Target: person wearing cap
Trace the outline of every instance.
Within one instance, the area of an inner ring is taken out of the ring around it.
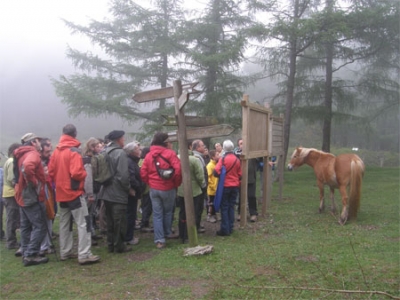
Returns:
[[[223,143],[223,150],[225,153],[224,157],[219,160],[214,170],[214,176],[219,177],[221,173],[222,166],[224,165],[226,169],[226,174],[223,186],[223,191],[222,198],[220,206],[221,216],[221,223],[220,230],[216,232],[218,236],[229,236],[233,232],[234,222],[234,208],[239,191],[240,182],[242,174],[240,161],[234,153],[234,143],[230,140],[225,140]]]
[[[154,135],[149,152],[144,159],[140,172],[142,181],[149,185],[150,191],[149,192],[153,210],[154,241],[158,249],[163,249],[166,245],[166,237],[171,237],[171,227],[176,195],[176,190],[182,182],[181,163],[174,150],[171,149],[171,144],[167,133],[159,132]],[[173,168],[172,176],[168,179],[160,176],[159,170],[165,170]]]
[[[44,188],[45,182],[45,175],[40,156],[41,146],[39,137],[32,133],[27,133],[21,139],[22,146],[18,148],[14,151],[14,163],[19,168],[15,175],[15,197],[17,202],[20,207],[20,218],[21,244],[24,266],[29,266],[36,265],[48,262],[48,258],[39,256],[40,247],[41,243],[47,232],[45,218],[45,204],[44,206],[45,194]]]
[[[76,257],[72,249],[73,247],[72,216],[77,226],[78,232],[78,262],[82,265],[98,262],[100,257],[91,253],[91,243],[90,220],[87,205],[84,196],[84,181],[87,174],[84,168],[82,158],[80,151],[80,142],[76,139],[77,133],[76,127],[72,124],[67,124],[63,129],[59,142],[50,159],[48,170],[50,176],[55,183],[56,187],[56,200],[60,205],[59,213],[60,217],[59,226],[60,255],[62,261]]]
[[[5,163],[3,167],[4,174],[3,175],[3,184],[2,195],[6,212],[6,245],[7,249],[18,249],[15,255],[20,257],[22,254],[22,250],[19,245],[17,239],[16,231],[20,225],[20,215],[19,206],[16,201],[15,196],[15,188],[14,190],[15,183],[13,167],[13,160],[14,162],[13,154],[14,150],[15,150],[22,145],[18,143],[14,143],[9,146],[8,151],[8,158]]]
[[[130,186],[128,166],[128,157],[126,153],[123,149],[125,140],[124,139],[125,132],[121,130],[113,130],[108,135],[108,139],[111,141],[108,145],[105,151],[107,156],[109,157],[111,172],[113,176],[111,183],[103,186],[98,195],[99,199],[103,200],[106,208],[107,230],[107,237],[108,251],[111,253],[121,253],[131,251],[132,247],[127,247],[125,239],[127,230],[127,208]]]

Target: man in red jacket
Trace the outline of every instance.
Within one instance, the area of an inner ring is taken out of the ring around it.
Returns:
[[[73,242],[73,236],[71,220],[71,214],[78,228],[78,260],[79,264],[87,264],[99,261],[101,257],[91,254],[91,235],[89,223],[90,219],[85,198],[83,196],[84,192],[83,188],[86,175],[79,147],[81,143],[76,139],[77,133],[76,127],[70,123],[63,127],[63,133],[56,148],[51,157],[48,167],[50,177],[52,178],[56,185],[56,199],[60,204],[60,221],[59,225],[60,251],[61,260],[66,260],[77,256],[72,252]]]
[[[21,139],[22,146],[14,151],[14,163],[18,168],[15,172],[16,181],[15,190],[15,195],[16,201],[20,207],[20,212],[21,246],[23,257],[23,262],[24,266],[29,266],[36,265],[48,262],[48,258],[38,256],[41,242],[46,234],[44,195],[45,176],[39,152],[41,149],[39,138],[33,133],[27,133]]]

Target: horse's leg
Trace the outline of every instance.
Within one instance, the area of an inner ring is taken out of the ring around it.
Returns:
[[[323,212],[325,207],[324,204],[324,184],[322,182],[318,181],[317,180],[317,184],[320,192],[320,200],[319,213],[322,213]]]
[[[343,225],[345,224],[348,218],[348,197],[347,192],[346,185],[341,185],[339,188],[340,193],[342,198],[342,210],[341,215],[339,221],[340,224]]]
[[[331,210],[331,211],[334,215],[336,212],[336,208],[334,196],[334,188],[330,187],[330,196],[332,205]]]

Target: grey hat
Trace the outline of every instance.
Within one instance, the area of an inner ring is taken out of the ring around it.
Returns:
[[[33,133],[27,133],[21,137],[21,143],[23,144],[34,139],[42,139]]]

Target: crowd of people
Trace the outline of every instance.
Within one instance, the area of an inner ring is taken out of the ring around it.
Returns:
[[[187,242],[186,217],[180,158],[173,148],[167,133],[159,132],[154,135],[150,147],[144,147],[137,141],[125,143],[125,131],[113,130],[103,139],[90,137],[82,146],[77,137],[78,133],[74,124],[68,124],[62,128],[62,134],[54,151],[50,139],[27,133],[21,138],[21,142],[10,145],[6,162],[0,171],[2,187],[1,218],[5,207],[6,215],[6,229],[0,228],[0,238],[4,240],[8,249],[16,249],[15,256],[21,256],[24,266],[48,263],[48,255],[55,252],[51,239],[59,237],[59,252],[61,261],[76,259],[82,265],[100,262],[100,257],[92,253],[92,246],[105,236],[109,253],[123,253],[131,251],[140,241],[135,235],[135,228],[145,232],[154,232],[154,243],[157,249],[165,249],[167,240],[180,238],[183,242]],[[189,162],[195,222],[198,234],[206,231],[202,223],[202,213],[206,210],[206,222],[220,223],[220,229],[216,232],[217,236],[229,236],[233,232],[235,217],[235,207],[240,201],[240,183],[242,175],[240,157],[244,141],[240,138],[235,149],[232,140],[225,140],[222,145],[218,142],[210,152],[202,140],[197,139],[188,143]],[[248,202],[251,222],[257,222],[256,177],[257,162],[252,160],[249,164],[248,177]],[[226,170],[219,215],[214,209],[214,200],[223,165]],[[174,234],[173,225],[175,207],[179,208],[179,234]],[[73,222],[77,228],[78,240],[77,252],[74,247]],[[59,215],[59,234],[53,232],[53,221]],[[138,217],[138,206],[140,202],[141,221]],[[20,229],[20,241],[17,240],[17,229]]]

